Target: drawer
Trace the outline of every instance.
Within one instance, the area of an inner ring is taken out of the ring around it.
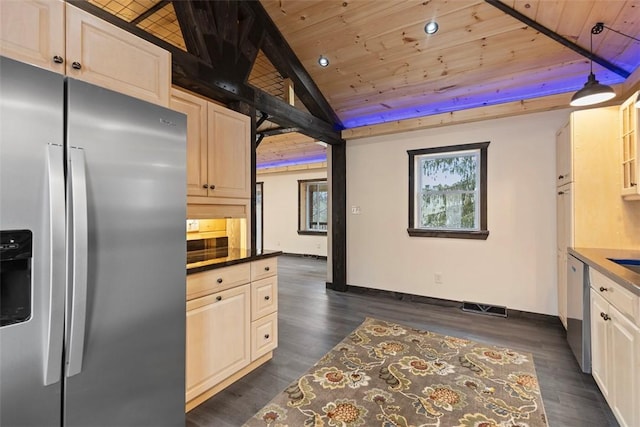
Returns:
[[[638,312],[639,308],[638,297],[598,271],[589,267],[590,283],[595,292],[599,294],[622,313],[635,321],[639,319]]]
[[[251,262],[251,280],[256,280],[272,276],[277,275],[277,263],[278,257],[271,257],[264,259],[260,260]]]
[[[251,285],[251,306],[252,320],[257,320],[265,315],[270,314],[277,310],[277,302],[278,298],[277,291],[277,276],[268,277],[268,278],[252,282]]]
[[[188,300],[224,290],[240,285],[250,283],[250,278],[251,268],[249,263],[244,263],[231,266],[215,269],[193,274],[187,275],[187,288],[186,292]]]
[[[277,311],[264,317],[256,321],[252,322],[251,328],[252,330],[251,334],[252,338],[251,351],[252,361],[271,351],[277,347]]]

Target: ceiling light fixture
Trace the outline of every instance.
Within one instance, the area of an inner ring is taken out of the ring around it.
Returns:
[[[425,33],[429,34],[430,35],[434,34],[438,31],[439,27],[438,23],[435,21],[431,21],[427,23],[424,28]]]
[[[328,66],[329,64],[329,59],[323,55],[320,55],[320,56],[318,60],[318,64],[323,68]]]
[[[600,84],[593,73],[593,61],[590,57],[590,73],[584,86],[572,96],[570,104],[572,106],[585,106],[592,105],[607,101],[615,97],[616,95],[614,90],[610,86]],[[604,27],[602,23],[598,23],[592,27],[590,34],[590,53],[593,54],[593,35],[601,33]]]

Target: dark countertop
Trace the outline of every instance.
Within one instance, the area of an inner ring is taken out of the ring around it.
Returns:
[[[636,295],[640,295],[640,274],[634,272],[609,260],[608,258],[633,259],[640,259],[640,250],[622,250],[610,249],[588,248],[568,248],[568,254],[572,255],[589,265]]]
[[[244,249],[229,249],[227,257],[213,258],[208,260],[187,264],[187,275],[204,271],[257,260],[278,256],[282,254],[282,251],[265,250],[261,251],[251,251]]]

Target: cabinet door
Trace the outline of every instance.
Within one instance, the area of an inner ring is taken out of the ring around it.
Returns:
[[[638,152],[640,149],[640,137],[638,134],[638,126],[640,113],[640,109],[635,108],[636,93],[620,106],[620,134],[622,147],[622,194],[625,199],[636,200],[640,200],[640,186],[638,182],[640,171],[640,165],[638,159]]]
[[[243,285],[232,289],[193,300],[187,303],[186,381],[186,401],[188,402],[223,380],[249,364],[251,359],[251,345],[250,336],[251,332],[250,313],[250,285]]]
[[[557,257],[558,295],[558,315],[565,329],[567,328],[567,255],[566,251],[557,250]]]
[[[192,196],[207,196],[208,191],[205,187],[207,180],[207,101],[203,99],[183,91],[174,89],[171,90],[171,97],[170,108],[187,114],[187,195]]]
[[[591,340],[592,362],[592,374],[602,393],[607,400],[610,401],[609,376],[609,363],[608,359],[609,353],[607,350],[609,348],[608,339],[608,325],[609,321],[604,320],[603,315],[610,316],[608,303],[599,295],[594,290],[590,290],[590,294]]]
[[[610,384],[609,391],[612,395],[612,409],[622,427],[630,427],[640,425],[639,411],[640,405],[639,375],[640,355],[637,350],[640,333],[638,329],[614,307],[610,305],[610,338],[608,350],[611,362],[609,380]]]
[[[252,322],[252,361],[275,349],[278,342],[277,313],[272,313],[256,321]]]
[[[69,76],[92,83],[96,85],[164,106],[169,106],[169,99],[171,68],[171,61],[169,52],[106,22],[67,3],[66,8],[66,72]]]
[[[244,115],[214,104],[208,103],[208,136],[209,140],[208,153],[208,172],[209,196],[218,197],[243,198],[250,198],[251,193],[250,182],[250,118]]]
[[[570,122],[567,122],[558,132],[556,135],[556,173],[557,177],[556,181],[558,187],[573,181],[572,164],[571,127]]]
[[[63,74],[65,69],[64,63],[65,53],[65,37],[64,2],[60,0],[46,1],[24,0],[0,0],[0,53],[4,56]]]

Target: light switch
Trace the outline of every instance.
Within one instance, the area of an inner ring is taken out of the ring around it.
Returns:
[[[358,206],[352,206],[351,209],[352,214],[357,215],[361,214],[360,213],[360,207]]]

